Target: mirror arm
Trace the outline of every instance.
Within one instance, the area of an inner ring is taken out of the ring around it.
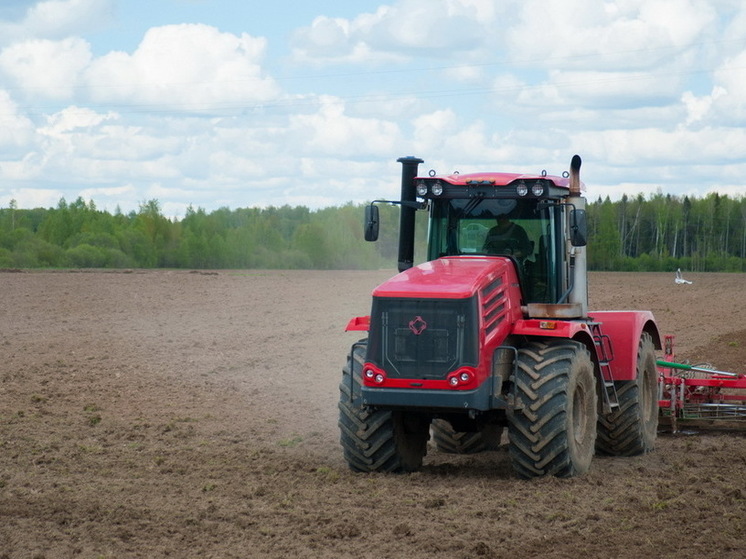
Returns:
[[[400,205],[406,207],[412,208],[416,210],[422,210],[427,209],[427,202],[407,201],[398,201],[386,200],[380,199],[382,200],[375,200],[371,202],[371,205],[378,203],[384,203],[394,205]]]

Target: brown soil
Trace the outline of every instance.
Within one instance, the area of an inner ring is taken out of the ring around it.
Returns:
[[[431,449],[422,472],[404,475],[364,475],[349,473],[338,445],[337,387],[347,351],[358,335],[342,331],[349,317],[368,313],[370,291],[391,272],[222,272],[215,274],[163,271],[127,273],[2,273],[0,284],[0,558],[117,557],[479,558],[484,557],[703,557],[740,558],[746,555],[746,437],[736,433],[661,434],[655,452],[635,458],[595,458],[590,474],[574,479],[517,480],[512,474],[505,449],[471,456],[443,455]],[[591,274],[590,302],[593,309],[653,309],[663,331],[677,334],[678,358],[743,372],[746,361],[746,328],[743,321],[746,275],[692,274],[693,285],[675,286],[672,274]]]

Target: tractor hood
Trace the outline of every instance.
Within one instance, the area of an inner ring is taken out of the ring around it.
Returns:
[[[503,257],[477,256],[456,256],[454,257],[444,257],[415,266],[400,273],[377,287],[373,292],[373,297],[408,297],[450,299],[468,298],[474,296],[479,290],[501,278],[504,286],[514,286],[517,290],[519,284],[514,265],[510,259]]]
[[[374,290],[370,317],[366,367],[381,374],[380,380],[365,379],[366,387],[412,389],[414,381],[420,387],[451,390],[455,385],[448,379],[467,368],[470,372],[465,387],[457,382],[459,389],[473,388],[491,374],[492,355],[521,317],[520,292],[514,263],[507,257],[471,256],[444,257],[418,265],[397,275]]]

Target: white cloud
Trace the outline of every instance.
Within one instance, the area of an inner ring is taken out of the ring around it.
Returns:
[[[346,201],[363,202],[381,198],[396,199],[399,193],[397,156],[393,155],[382,159],[369,159],[364,161],[350,160],[342,156],[322,156],[304,157],[298,163],[297,167],[293,167],[285,178],[272,189],[251,193],[256,205],[278,205],[277,196],[291,204],[306,205],[314,208],[335,205]],[[325,189],[316,188],[320,184],[325,184]]]
[[[440,57],[445,56],[449,58],[478,50],[496,36],[492,23],[496,20],[499,10],[508,11],[508,3],[497,4],[486,0],[400,0],[390,5],[381,5],[375,13],[364,13],[352,19],[334,18],[319,16],[307,27],[297,30],[294,37],[294,56],[301,61],[311,61],[316,63],[366,61],[402,61],[411,56]]]
[[[137,196],[137,189],[131,184],[118,186],[87,188],[80,191],[79,195],[88,202],[93,201],[99,209],[107,209],[113,213],[118,204],[123,211],[122,203],[127,200],[131,200]]]
[[[738,54],[724,61],[722,65],[715,71],[715,79],[721,91],[717,98],[712,100],[719,113],[720,121],[732,125],[746,125],[746,49]],[[746,30],[743,36],[746,40]]]
[[[33,39],[43,39],[58,40],[89,31],[102,29],[112,21],[116,0],[51,0],[39,2],[38,0],[16,0],[13,4],[0,7],[0,46]]]
[[[47,118],[48,126],[39,128],[40,134],[45,134],[58,136],[77,129],[88,129],[99,125],[104,121],[117,119],[119,116],[111,112],[104,114],[98,113],[91,109],[83,107],[71,106],[53,114]]]
[[[639,128],[632,130],[612,130],[579,134],[575,140],[577,144],[586,145],[597,158],[610,164],[633,166],[637,164],[680,164],[701,161],[719,161],[723,163],[730,161],[736,162],[742,159],[742,151],[737,148],[746,144],[746,130],[740,129],[706,128],[699,130],[678,129],[670,131],[650,128]],[[733,149],[722,149],[728,145]]]
[[[90,30],[100,28],[112,20],[114,7],[114,0],[48,0],[37,4],[28,10],[23,26],[36,37],[60,38]]]
[[[724,4],[732,4],[722,11],[732,17],[724,18],[725,22],[724,29],[721,34],[721,46],[727,54],[732,54],[736,53],[743,48],[743,40],[746,33],[746,5],[740,0],[724,0]]]
[[[42,39],[34,39],[13,44],[0,51],[0,73],[6,75],[14,84],[19,95],[31,99],[67,100],[73,97],[79,85],[79,78],[90,62],[92,57],[89,44],[84,39],[72,37],[57,41]]]
[[[241,109],[275,99],[280,95],[280,89],[272,78],[265,75],[260,63],[266,48],[266,40],[245,34],[239,36],[221,32],[214,27],[198,24],[184,24],[151,28],[133,54],[113,52],[93,61],[85,76],[94,101],[104,103],[119,103],[137,110],[172,110],[176,112],[201,112],[216,113]]]
[[[479,41],[479,35],[463,33],[453,33],[454,29],[467,29],[472,25],[477,25],[473,13],[471,18],[467,16],[459,2],[438,0],[425,1],[419,0],[402,0],[390,9],[379,11],[379,19],[368,27],[361,29],[360,38],[376,50],[401,52],[422,51],[427,56],[436,56],[444,52],[454,53],[459,51],[472,50]]]
[[[424,114],[414,119],[414,139],[418,142],[420,149],[430,152],[434,144],[444,137],[450,134],[459,127],[458,116],[453,110],[439,110],[428,114]]]
[[[317,64],[336,63],[391,62],[404,60],[403,55],[386,52],[376,52],[366,40],[367,33],[380,19],[385,17],[389,10],[388,6],[383,6],[374,14],[363,14],[352,21],[341,18],[332,18],[325,16],[316,17],[309,27],[296,30],[293,37],[293,55],[297,62]]]
[[[655,72],[636,72],[632,73],[600,71],[551,71],[546,82],[536,85],[528,85],[522,88],[515,99],[517,103],[536,107],[561,106],[592,108],[629,108],[648,105],[660,105],[677,100],[680,89],[675,75],[668,79]]]
[[[18,106],[6,91],[0,89],[0,146],[5,157],[9,156],[11,151],[15,151],[28,145],[34,135],[34,123],[21,113]]]
[[[698,97],[689,91],[685,92],[682,96],[682,101],[686,108],[687,115],[686,120],[686,125],[690,125],[697,122],[704,120],[710,113],[713,103],[725,95],[727,95],[727,91],[722,86],[715,86],[711,94]]]
[[[363,154],[371,156],[384,156],[391,153],[392,148],[400,139],[400,129],[395,123],[373,118],[359,118],[346,115],[344,104],[336,99],[329,97],[322,100],[322,105],[316,113],[307,115],[292,115],[289,121],[289,136],[300,140],[303,145],[299,146],[303,154],[337,154],[344,153],[349,156],[355,157]]]
[[[7,194],[0,195],[0,205],[7,207],[11,200],[17,201],[17,207],[27,209],[41,207],[55,207],[64,194],[61,190],[53,189],[30,188],[11,189]]]
[[[550,68],[597,69],[600,64],[618,70],[644,69],[660,63],[674,64],[678,56],[710,27],[717,16],[711,4],[702,0],[630,0],[601,3],[594,0],[528,0],[523,2],[518,23],[507,30],[508,43],[513,60],[528,65]]]

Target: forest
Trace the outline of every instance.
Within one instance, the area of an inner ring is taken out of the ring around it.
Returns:
[[[157,199],[141,203],[138,210],[125,214],[118,210],[113,213],[97,209],[95,202],[78,199],[69,203],[62,198],[55,208],[19,209],[15,201],[0,210],[0,268],[149,268],[232,269],[366,269],[396,267],[398,243],[398,207],[381,205],[381,235],[377,244],[363,241],[363,204],[351,204],[315,210],[306,207],[224,208],[209,212],[189,207],[182,219],[165,218]],[[746,272],[746,196],[734,198],[714,193],[702,198],[665,195],[660,192],[651,196],[624,197],[620,200],[600,199],[588,204],[589,243],[588,258],[589,269],[603,271],[703,271]],[[424,260],[427,224],[424,212],[418,212],[415,261]]]

